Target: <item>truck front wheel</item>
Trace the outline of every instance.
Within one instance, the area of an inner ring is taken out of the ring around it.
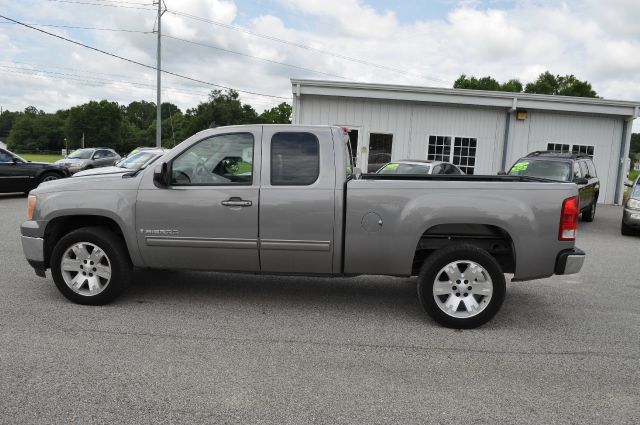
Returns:
[[[475,328],[487,322],[499,311],[505,296],[506,286],[504,274],[499,264],[488,252],[475,246],[462,244],[444,248],[434,252],[426,259],[420,271],[418,279],[418,296],[427,313],[437,322],[449,328],[464,329]]]
[[[102,305],[108,303],[121,293],[131,279],[132,268],[126,247],[122,240],[108,229],[100,227],[86,227],[72,231],[60,239],[53,249],[50,261],[53,278],[57,287],[64,296],[75,303],[91,305]]]

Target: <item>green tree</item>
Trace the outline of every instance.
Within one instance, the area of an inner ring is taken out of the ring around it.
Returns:
[[[20,112],[12,112],[8,110],[3,110],[0,116],[0,138],[4,138],[8,137],[14,122],[21,114]]]
[[[531,93],[555,95],[567,96],[590,97],[594,98],[598,97],[596,93],[589,82],[579,80],[573,75],[554,75],[547,71],[539,75],[537,80],[526,85],[525,90],[526,93]]]
[[[215,90],[210,93],[208,101],[200,103],[197,107],[186,110],[184,125],[184,137],[188,137],[202,130],[216,126],[259,123],[258,115],[254,109],[249,105],[240,103],[238,91],[230,90],[223,92],[219,90]]]
[[[124,108],[124,118],[139,129],[142,130],[146,130],[153,122],[156,118],[156,104],[152,102],[147,102],[143,100],[141,101],[136,101],[132,102]]]
[[[69,148],[76,148],[80,147],[83,134],[85,139],[85,147],[110,147],[120,152],[124,152],[124,147],[122,143],[123,129],[122,131],[123,117],[121,109],[117,102],[110,102],[105,99],[99,102],[93,101],[79,106],[73,107],[69,110],[64,130],[69,143]]]
[[[524,92],[529,93],[568,96],[589,97],[597,97],[597,93],[593,89],[589,82],[579,80],[573,75],[554,75],[547,71],[539,75],[536,81],[527,84],[524,88]],[[489,76],[479,78],[473,77],[468,77],[463,73],[454,83],[453,87],[462,89],[483,90],[514,92],[523,92],[523,84],[518,79],[512,79],[504,83],[500,83],[495,79]]]
[[[64,141],[64,115],[63,111],[59,111],[54,114],[46,114],[42,111],[30,107],[17,117],[14,122],[8,137],[8,148],[12,150],[21,151],[32,151],[45,150],[56,151],[62,148]]]
[[[292,107],[284,101],[282,103],[270,109],[264,111],[259,117],[260,122],[267,124],[290,124],[291,122]]]
[[[632,133],[631,138],[629,155],[631,160],[631,165],[633,168],[633,166],[635,162],[636,155],[640,153],[640,133]]]
[[[463,73],[454,83],[454,88],[464,89],[496,91],[517,92],[522,92],[522,84],[519,80],[513,79],[501,84],[495,79],[489,76],[479,78],[473,77],[468,77]]]

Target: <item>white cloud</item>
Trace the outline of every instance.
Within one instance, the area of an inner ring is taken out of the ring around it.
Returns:
[[[277,0],[301,20],[293,22],[272,13],[255,16],[228,0],[186,1],[166,1],[171,9],[226,24],[239,25],[238,17],[243,15],[242,25],[248,30],[402,70],[396,72],[253,36],[242,32],[168,13],[163,16],[163,30],[166,34],[271,60],[283,62],[359,81],[438,86],[449,86],[462,73],[479,76],[491,75],[502,81],[512,78],[530,81],[546,70],[560,74],[571,73],[592,83],[600,96],[640,101],[640,28],[635,21],[640,14],[640,2],[636,0],[586,1],[568,0],[563,3],[542,0],[514,2],[489,2],[490,8],[483,8],[484,1],[460,3],[443,19],[416,19],[412,22],[401,22],[394,11],[376,9],[363,0]],[[20,109],[31,104],[47,110],[54,110],[92,99],[106,98],[124,103],[141,98],[154,102],[155,72],[13,25],[3,24],[0,28],[0,65],[27,62],[46,65],[43,69],[72,74],[84,79],[99,78],[119,81],[95,85],[52,77],[34,77],[0,68],[1,101],[5,108]],[[163,42],[163,67],[169,70],[235,88],[287,97],[291,96],[289,77],[338,79],[165,38]],[[155,12],[127,9],[27,1],[9,3],[4,13],[32,22],[54,22],[81,26],[110,27],[150,31],[154,26]],[[76,38],[83,36],[87,43],[150,65],[155,64],[155,35],[147,34],[48,28],[51,32]],[[166,75],[163,86],[189,92],[167,91],[165,98],[184,108],[197,105],[212,88]],[[241,95],[259,110],[283,101],[251,95]],[[134,88],[122,81],[137,82],[151,86]],[[70,68],[63,70],[51,66]]]
[[[277,0],[282,4],[311,16],[325,20],[328,25],[322,25],[328,33],[339,29],[346,35],[371,38],[383,38],[392,35],[399,25],[394,11],[386,10],[381,13],[363,1],[357,0]]]

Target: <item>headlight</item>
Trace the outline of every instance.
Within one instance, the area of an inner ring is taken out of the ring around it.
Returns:
[[[640,199],[639,199],[631,198],[633,199],[629,199],[627,203],[627,207],[631,209],[640,209]]]
[[[29,220],[32,220],[36,204],[36,196],[34,195],[29,195],[28,198],[28,207],[27,216]]]

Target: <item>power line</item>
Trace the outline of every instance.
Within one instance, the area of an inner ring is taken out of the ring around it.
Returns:
[[[131,63],[153,70],[157,70],[159,68],[136,61],[132,59],[117,55],[113,53],[76,41],[26,24],[0,14],[0,17],[16,23],[20,25],[48,35],[86,48]],[[209,82],[169,71],[160,69],[160,72],[188,80],[203,84],[228,90],[232,90],[243,93],[266,97],[288,100],[289,99],[285,97],[244,90],[236,89],[226,86]]]
[[[129,6],[122,4],[116,4],[98,3],[81,1],[65,0],[46,0],[51,2],[66,3],[73,4],[88,5],[92,5],[96,6],[105,7],[124,8],[142,10],[155,10],[154,8],[146,7],[133,6]],[[119,3],[126,3],[124,2],[116,2]]]
[[[138,2],[132,2],[120,0],[90,0],[93,2],[98,2],[113,3],[129,5],[135,5],[150,6],[149,2],[144,3]]]
[[[260,57],[241,52],[236,51],[209,44],[194,41],[169,35],[163,34],[162,37],[217,50],[262,61],[289,67],[322,75],[353,81],[353,79],[339,75],[316,70],[311,68],[304,67],[288,63]],[[145,34],[153,34],[153,31],[147,31],[112,28],[90,27],[66,25],[31,23],[26,24],[37,27],[46,27],[88,30],[109,31]],[[0,23],[13,24],[17,23],[11,22],[0,22]]]
[[[339,75],[324,72],[304,67],[283,62],[281,62],[244,53],[227,49],[220,47],[208,44],[193,41],[173,36],[168,35],[164,35],[161,37],[177,40],[183,42],[230,53],[246,57],[271,63],[276,64],[323,75],[342,79],[354,81],[353,79]]]
[[[144,89],[155,90],[155,85],[151,84],[136,82],[88,77],[76,74],[72,74],[36,69],[16,67],[0,65],[0,68],[4,68],[4,70],[0,69],[3,72],[19,74],[54,78],[87,83],[90,85],[122,85],[122,84]],[[207,93],[189,90],[172,88],[165,88],[168,90],[194,95],[202,97],[207,95]],[[48,74],[46,75],[39,75],[41,74]]]
[[[398,73],[405,75],[417,77],[449,85],[449,81],[444,80],[436,77],[416,73],[399,68],[384,65],[358,58],[353,57],[323,49],[317,48],[309,45],[288,40],[249,30],[238,26],[217,21],[178,11],[171,10],[167,10],[167,13],[214,25],[228,29],[241,32],[252,36],[289,45],[298,48],[315,52],[360,64]],[[118,7],[122,7],[145,10],[155,10],[148,8],[143,8],[105,4],[67,0],[47,0],[49,1],[87,5]]]
[[[398,68],[380,64],[330,51],[318,48],[304,44],[256,32],[240,27],[182,12],[172,10],[168,10],[167,13],[207,23],[228,29],[241,32],[256,37],[278,42],[302,49],[313,51],[345,60],[407,75],[423,78],[430,80],[448,84],[447,81],[437,78],[415,73]]]
[[[24,62],[5,62],[11,65],[0,65],[0,72],[23,75],[31,77],[54,78],[68,81],[72,81],[91,86],[113,86],[125,88],[124,86],[137,88],[146,90],[155,91],[156,87],[155,84],[123,80],[119,80],[100,78],[73,73],[67,73],[38,69],[10,66],[20,64],[35,66],[47,66],[51,68],[83,72],[91,74],[100,74],[109,76],[120,77],[120,75],[95,72],[91,70],[81,70],[73,68],[36,64],[32,64]],[[163,91],[169,91],[201,98],[206,97],[210,94],[203,91],[192,90],[185,88],[163,87]],[[253,99],[250,103],[274,104],[264,99]]]
[[[127,29],[107,28],[97,27],[89,27],[68,25],[52,24],[31,23],[27,23],[27,25],[42,27],[60,28],[71,29],[92,30],[101,31],[122,32],[133,33],[150,34],[154,32],[152,31],[131,30]],[[17,25],[17,22],[4,21],[0,23],[1,24],[6,24]]]

